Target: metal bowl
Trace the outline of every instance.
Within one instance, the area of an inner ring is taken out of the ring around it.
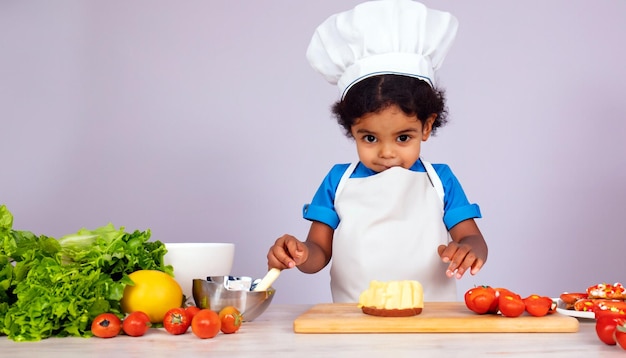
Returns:
[[[242,314],[244,321],[248,322],[252,321],[262,314],[270,304],[274,296],[276,290],[271,287],[265,291],[235,290],[228,290],[223,283],[200,279],[194,279],[192,291],[195,304],[200,308],[208,308],[214,311],[218,312],[223,308],[227,306],[233,306],[239,310]]]
[[[182,289],[186,299],[191,299],[192,293],[192,280],[196,278],[204,278],[208,276],[229,275],[233,265],[235,250],[235,243],[210,243],[206,242],[198,243],[178,243],[164,243],[167,251],[163,259],[165,265],[172,265],[174,270],[174,279],[178,282]]]

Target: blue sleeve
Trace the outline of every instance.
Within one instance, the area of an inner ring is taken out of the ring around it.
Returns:
[[[336,229],[339,223],[339,218],[334,208],[335,193],[340,180],[349,165],[350,164],[338,164],[333,166],[333,167],[326,176],[315,194],[310,204],[303,205],[303,217],[308,220],[313,221],[317,221],[325,224],[334,229]]]
[[[444,223],[449,230],[460,222],[469,219],[478,218],[482,217],[478,204],[470,204],[460,183],[449,167],[444,164],[432,164],[435,170],[439,176],[444,188]]]

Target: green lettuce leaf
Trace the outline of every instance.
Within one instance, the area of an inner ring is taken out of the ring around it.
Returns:
[[[111,224],[92,230],[82,229],[73,234],[64,236],[58,240],[44,235],[37,236],[31,232],[12,230],[13,217],[3,204],[0,209],[0,332],[16,341],[35,341],[50,337],[80,336],[91,337],[90,323],[99,313],[110,312],[122,316],[120,302],[125,287],[133,283],[127,276],[136,270],[147,269],[160,270],[172,275],[173,267],[164,265],[165,245],[159,241],[150,241],[150,230],[128,232],[122,227],[118,229]]]

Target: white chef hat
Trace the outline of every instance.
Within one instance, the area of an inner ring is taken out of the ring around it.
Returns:
[[[434,73],[441,65],[456,36],[458,21],[451,13],[430,9],[421,3],[410,0],[376,0],[360,4],[351,10],[332,15],[317,28],[308,47],[306,55],[309,62],[314,69],[319,72],[331,83],[338,85],[342,99],[353,84],[365,78],[381,74],[397,74],[420,78],[434,86]]]

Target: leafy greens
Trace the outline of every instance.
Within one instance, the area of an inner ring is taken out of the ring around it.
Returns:
[[[129,233],[121,226],[118,230],[111,224],[93,230],[81,229],[76,233],[56,239],[42,235],[37,236],[31,232],[14,230],[12,215],[4,204],[0,208],[0,333],[16,341],[35,341],[50,337],[78,336],[91,337],[90,323],[99,313],[110,312],[122,316],[120,302],[125,286],[133,284],[127,275],[137,270],[146,269],[160,270],[172,275],[173,267],[164,265],[165,245],[159,241],[149,241],[151,234],[149,230]]]

